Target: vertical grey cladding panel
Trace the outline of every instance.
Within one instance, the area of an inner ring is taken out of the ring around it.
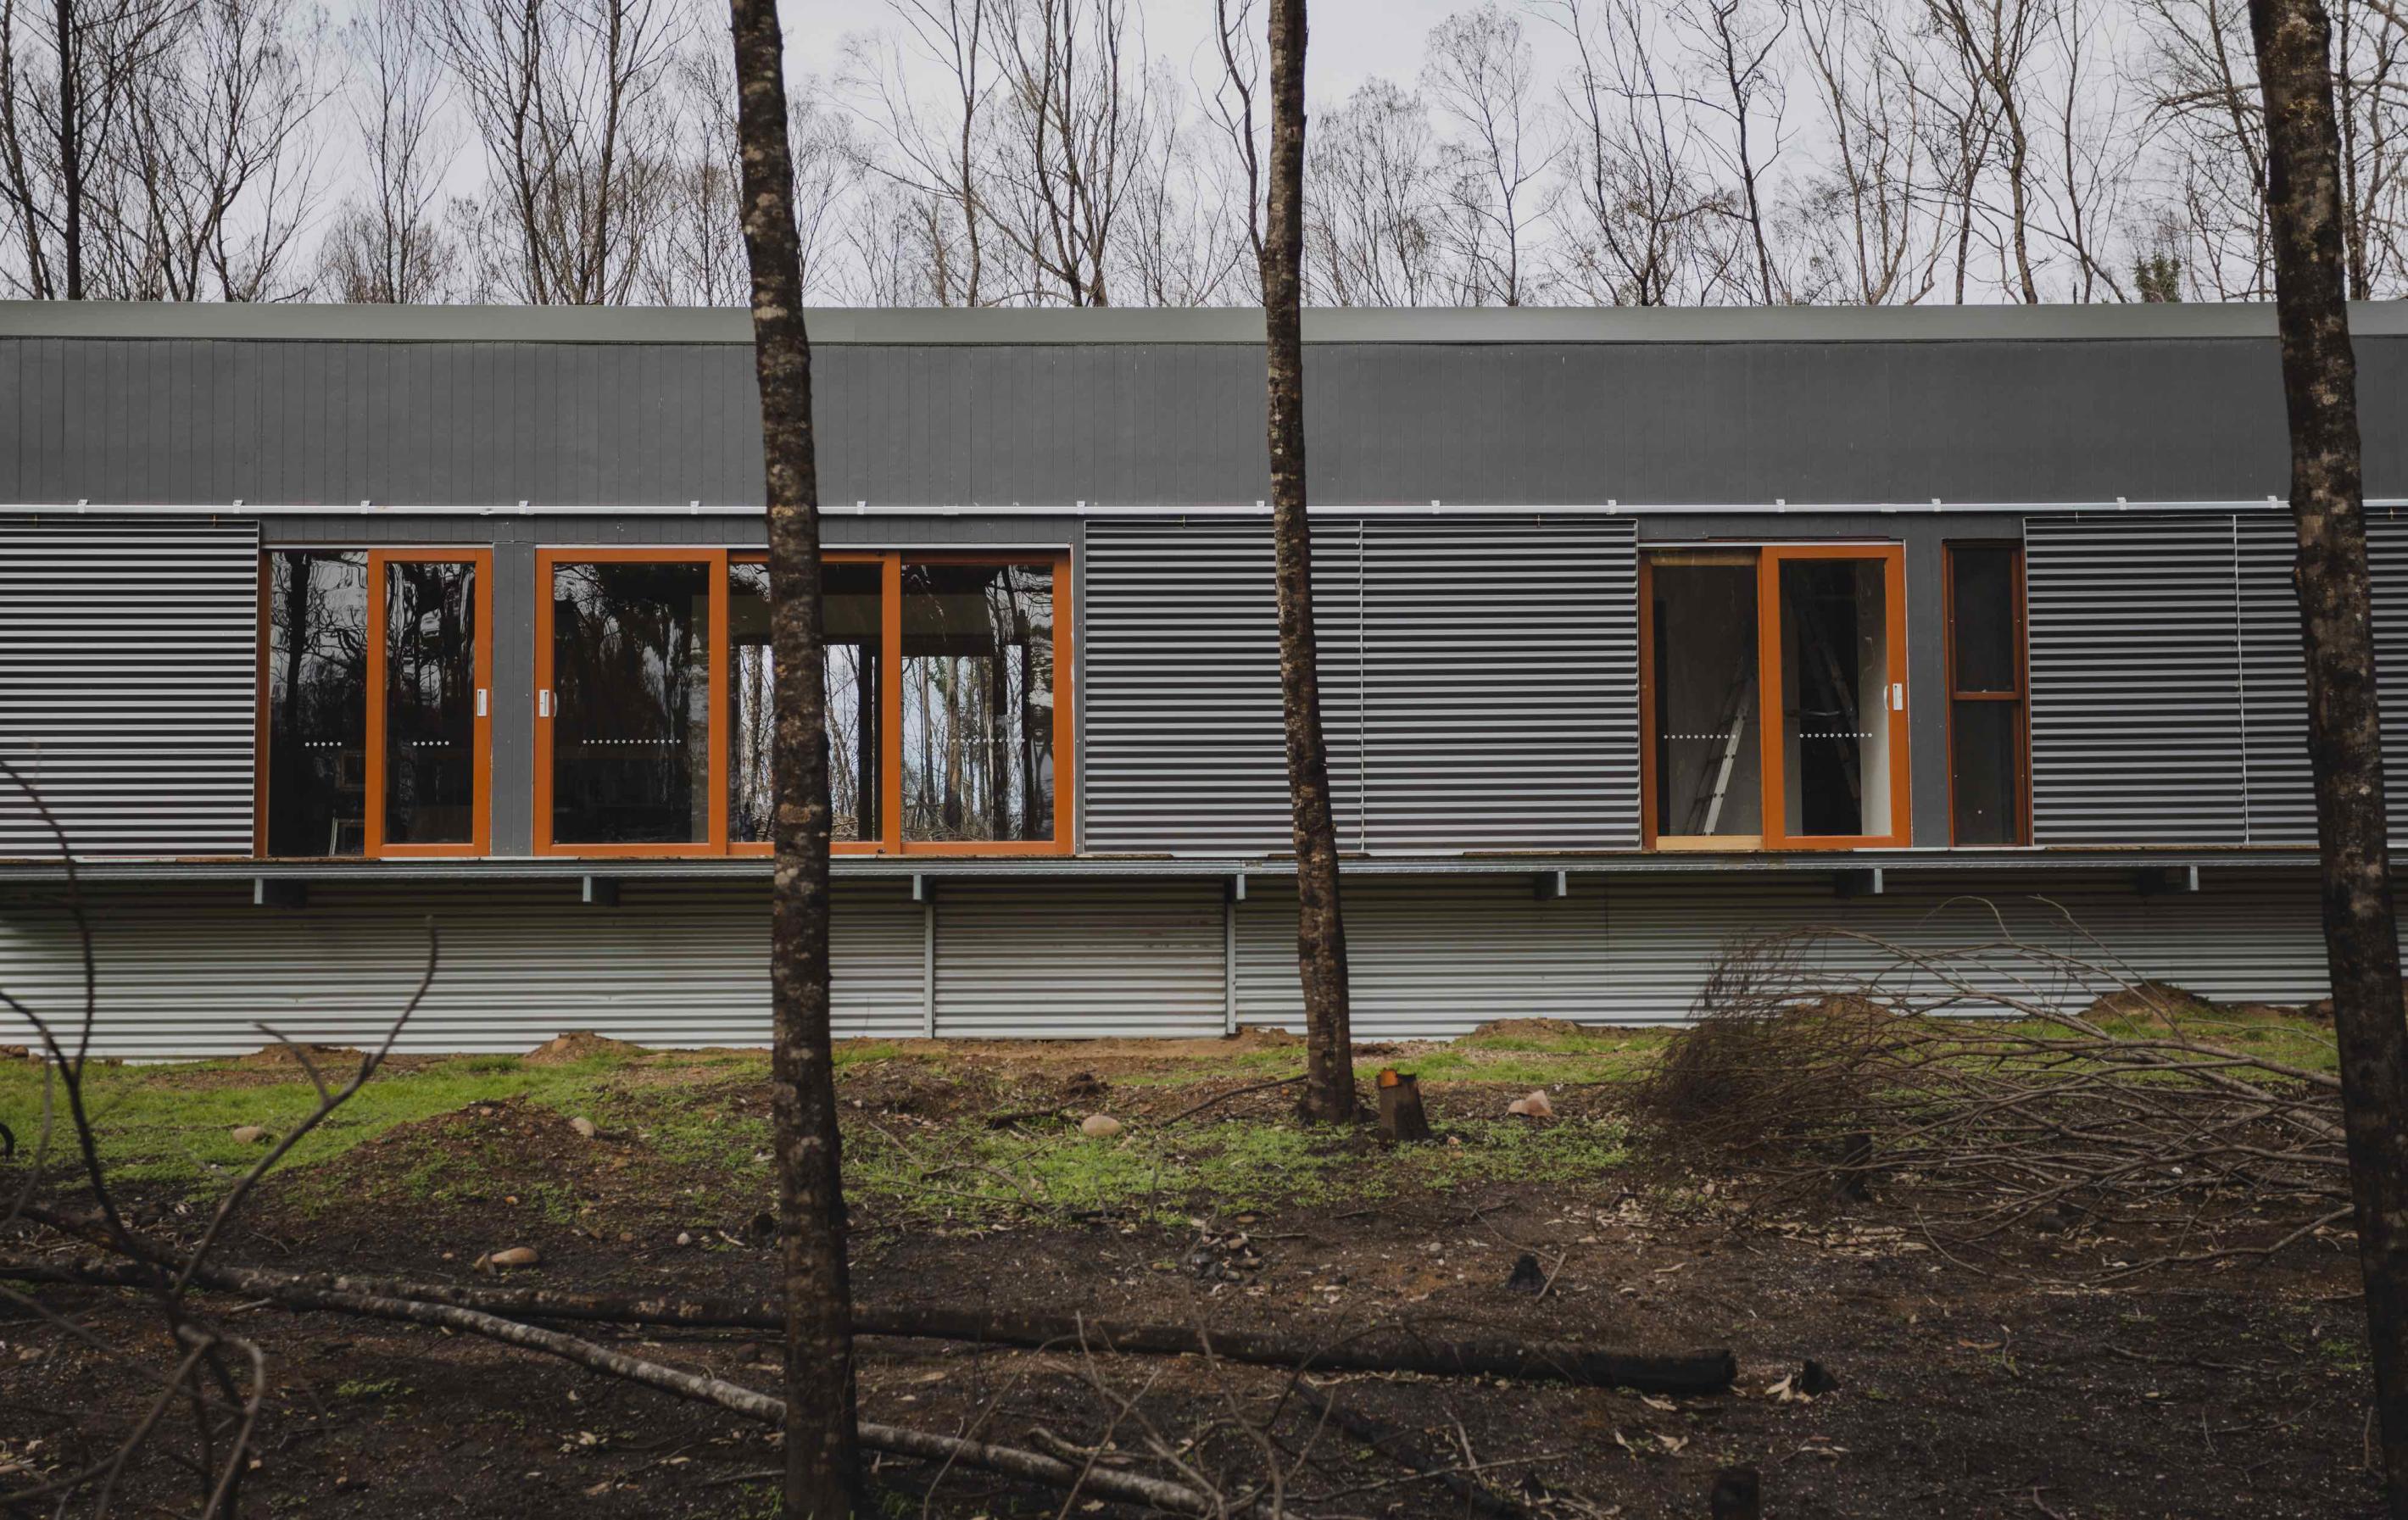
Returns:
[[[0,754],[38,790],[79,854],[244,855],[252,849],[260,560],[255,524],[162,519],[124,522],[69,518],[0,520]],[[0,857],[50,854],[53,839],[21,795],[0,796]]]
[[[1363,526],[1363,742],[1368,849],[1377,852],[1636,848],[1640,842],[1635,525],[1627,520],[1370,519]]]
[[[1199,1037],[1221,1034],[1226,1019],[1226,934],[1220,882],[945,882],[939,891],[936,919],[936,1032],[946,1038],[1063,1038],[1152,1035]]]
[[[1278,627],[1269,525],[1263,520],[1157,523],[1097,519],[1085,527],[1082,657],[1085,750],[1082,783],[1086,848],[1094,852],[1275,853],[1291,847],[1280,683]],[[1315,576],[1324,714],[1342,849],[1358,848],[1362,831],[1360,747],[1359,524],[1346,520],[1315,524]]]
[[[768,903],[763,885],[626,881],[618,908],[580,907],[573,879],[544,883],[456,885],[438,890],[382,883],[312,883],[308,907],[293,911],[253,908],[246,882],[93,891],[99,973],[95,1054],[142,1058],[225,1054],[258,1048],[263,1022],[292,1039],[358,1046],[374,1040],[400,1011],[425,965],[427,919],[440,933],[441,965],[427,998],[399,1041],[403,1050],[523,1052],[566,1029],[587,1029],[652,1046],[762,1045],[769,1039]],[[922,912],[900,883],[839,883],[832,900],[833,1029],[840,1039],[917,1036],[924,1025]],[[71,1012],[81,996],[73,933],[57,904],[0,896],[0,981],[38,1011]],[[27,1032],[0,1011],[0,1040],[23,1040]]]
[[[2297,598],[2290,574],[2297,548],[2294,525],[2288,513],[2236,514],[2234,538],[2246,807],[2246,843],[2257,846],[2315,844],[2316,827],[2307,732],[2306,677]]]
[[[2234,516],[2229,513],[2076,520],[2033,518],[2027,527],[2033,805],[2036,842],[2044,846],[2142,843],[2242,844],[2247,838]]]

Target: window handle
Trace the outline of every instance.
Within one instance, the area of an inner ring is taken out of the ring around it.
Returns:
[[[476,688],[475,698],[475,716],[481,718],[489,715],[489,692],[487,688]]]
[[[538,691],[538,718],[550,718],[553,716],[553,693],[549,689],[543,689]]]
[[[1903,711],[1903,682],[1892,682],[1890,688],[1890,707],[1892,711]]]

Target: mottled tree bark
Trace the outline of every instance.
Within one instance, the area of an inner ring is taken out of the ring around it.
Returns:
[[[2408,1039],[2386,842],[2386,815],[2364,521],[2355,366],[2344,295],[2337,136],[2329,65],[2329,23],[2319,0],[2251,0],[2250,12],[2269,127],[2269,181],[2284,378],[2292,450],[2291,498],[2299,546],[2295,576],[2302,620],[2322,871],[2322,903],[2343,1082],[2344,1114],[2391,1515],[2408,1520]]]
[[[830,1036],[830,798],[825,744],[822,574],[809,344],[803,312],[780,23],[773,0],[731,0],[744,215],[765,451],[774,682],[775,850],[772,924],[773,1088],[785,1322],[783,1514],[790,1520],[846,1520],[857,1508],[859,1466],[847,1248]]]
[[[1268,32],[1272,117],[1267,226],[1259,265],[1268,329],[1268,423],[1285,745],[1299,901],[1298,954],[1308,1029],[1308,1069],[1299,1110],[1306,1119],[1350,1123],[1364,1116],[1353,1077],[1347,957],[1340,899],[1338,850],[1318,687],[1307,495],[1300,323],[1304,140],[1305,0],[1270,0]]]

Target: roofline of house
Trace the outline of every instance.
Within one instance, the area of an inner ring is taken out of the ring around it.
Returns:
[[[2274,308],[2262,304],[1854,308],[1315,309],[1304,313],[1304,338],[1315,343],[1521,344],[1557,343],[1794,343],[2272,339],[2276,332]],[[735,308],[454,307],[0,301],[0,337],[252,341],[746,344],[752,340],[748,312]],[[1258,308],[821,308],[808,313],[812,341],[822,345],[927,346],[1252,345],[1263,337]],[[2352,330],[2360,337],[2408,336],[2408,302],[2353,303]]]

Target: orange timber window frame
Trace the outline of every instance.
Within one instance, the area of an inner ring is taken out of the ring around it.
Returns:
[[[1761,830],[1753,834],[1677,834],[1659,831],[1659,706],[1655,558],[1644,547],[1640,557],[1640,683],[1641,728],[1641,840],[1643,849],[1706,851],[1833,850],[1906,847],[1912,843],[1909,738],[1905,696],[1907,663],[1903,544],[1871,543],[1715,545],[1657,552],[1672,558],[1729,567],[1752,565],[1755,577],[1755,725]],[[1884,595],[1886,686],[1882,697],[1890,829],[1879,834],[1791,834],[1785,826],[1788,779],[1784,738],[1782,566],[1821,560],[1878,564]]]
[[[731,710],[730,565],[766,563],[766,552],[741,549],[557,548],[538,550],[535,660],[534,851],[538,854],[586,857],[647,856],[771,855],[774,843],[730,839],[728,810],[733,714]],[[824,564],[880,566],[881,656],[878,662],[879,772],[877,779],[879,839],[832,840],[831,853],[847,855],[979,856],[1068,854],[1072,851],[1076,743],[1071,563],[1067,551],[923,552],[827,551]],[[548,699],[554,689],[554,574],[560,565],[612,563],[701,564],[710,568],[708,839],[689,842],[639,844],[554,841],[554,713]],[[1023,566],[1050,569],[1054,616],[1053,834],[1051,839],[976,841],[911,840],[904,838],[904,570],[915,565]]]

